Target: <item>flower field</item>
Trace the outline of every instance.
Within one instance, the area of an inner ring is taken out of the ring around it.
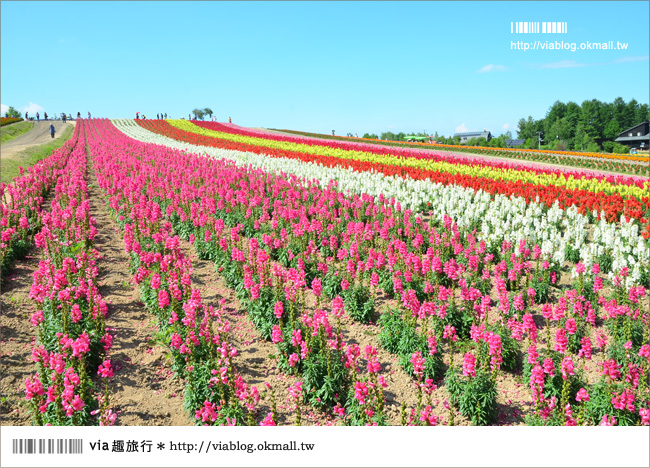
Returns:
[[[10,117],[0,117],[0,126],[4,126],[7,125],[14,123],[23,121],[23,119],[22,118]]]
[[[650,207],[647,178],[432,153],[412,148],[281,135],[213,122],[190,121],[78,119],[72,140],[2,189],[2,241],[0,249],[3,277],[30,251],[40,256],[29,294],[36,308],[29,318],[33,334],[31,372],[22,379],[33,425],[120,425],[120,405],[114,398],[114,348],[122,338],[111,324],[112,309],[101,293],[102,272],[96,261],[106,255],[94,242],[99,225],[90,212],[90,203],[106,208],[128,261],[128,275],[169,356],[169,371],[184,388],[183,405],[187,419],[197,425],[600,425],[650,425],[650,312],[648,307],[650,264]],[[235,297],[259,342],[237,340],[226,300],[206,300],[209,285],[197,281],[194,257],[209,264],[230,297]],[[243,357],[254,346],[272,350],[260,358],[268,371],[262,376],[251,371]],[[95,180],[99,195],[91,200],[88,184]]]
[[[636,172],[643,173],[643,167],[630,166],[625,162],[635,162],[648,163],[648,155],[627,155],[611,153],[594,153],[582,151],[577,151],[539,150],[519,148],[499,148],[475,146],[469,147],[465,145],[453,145],[436,143],[385,141],[368,138],[326,135],[282,129],[281,132],[324,139],[350,142],[363,141],[375,144],[393,146],[421,148],[428,147],[439,150],[448,150],[469,151],[492,156],[505,156],[524,160],[559,161],[571,165],[599,168],[604,170],[609,169],[620,170],[624,168],[624,172]],[[571,161],[571,157],[583,159],[582,163],[578,160]],[[549,155],[554,157],[544,157]],[[204,122],[196,122],[201,124]]]

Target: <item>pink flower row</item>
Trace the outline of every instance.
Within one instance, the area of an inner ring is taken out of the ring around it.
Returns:
[[[35,237],[35,245],[44,255],[34,275],[30,296],[37,304],[37,311],[31,316],[31,324],[38,329],[38,340],[32,351],[32,357],[39,370],[25,382],[27,398],[31,403],[36,424],[55,425],[112,425],[117,417],[108,404],[108,380],[114,375],[108,355],[114,339],[104,326],[108,308],[98,289],[98,253],[91,245],[97,232],[94,219],[91,215],[86,178],[85,130],[78,125],[68,145],[70,152],[65,168],[57,172],[54,197],[49,212],[42,212],[42,230]],[[96,387],[101,384],[105,387],[103,395]]]

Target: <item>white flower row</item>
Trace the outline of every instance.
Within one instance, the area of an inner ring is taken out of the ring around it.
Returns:
[[[375,172],[358,172],[348,168],[328,168],[316,163],[306,163],[291,159],[270,157],[253,153],[193,145],[162,136],[144,129],[132,120],[113,120],[117,128],[130,137],[139,141],[167,146],[219,159],[223,158],[232,160],[240,166],[250,165],[271,172],[285,172],[310,180],[316,180],[325,187],[332,179],[336,181],[340,190],[367,194],[377,197],[382,194],[386,197],[393,197],[405,207],[424,212],[432,211],[435,218],[441,220],[445,214],[451,216],[460,227],[478,227],[479,239],[484,239],[489,246],[500,248],[504,239],[516,245],[524,238],[528,244],[539,244],[543,253],[550,255],[553,262],[563,266],[567,245],[579,251],[582,260],[589,269],[597,257],[604,253],[610,254],[613,258],[614,271],[627,266],[632,272],[627,279],[628,287],[639,283],[642,267],[647,270],[650,253],[648,242],[639,235],[637,225],[623,222],[619,225],[601,220],[595,227],[590,239],[588,218],[578,213],[575,206],[564,210],[559,208],[559,202],[546,211],[541,203],[526,203],[524,198],[513,196],[495,195],[493,200],[491,194],[469,188],[388,176]]]

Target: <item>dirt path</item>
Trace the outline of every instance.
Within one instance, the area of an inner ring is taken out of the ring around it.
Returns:
[[[30,317],[36,310],[34,303],[29,297],[29,293],[32,283],[32,274],[38,267],[39,259],[33,250],[24,260],[15,261],[13,268],[4,279],[0,301],[1,312],[0,319],[0,425],[31,425],[31,419],[28,412],[29,407],[25,399],[24,388],[24,380],[37,370],[31,359],[32,344],[35,337],[35,330],[30,321]]]
[[[55,139],[62,135],[65,128],[70,125],[75,125],[75,121],[69,121],[65,124],[61,121],[42,121],[40,122],[34,122],[34,127],[28,132],[12,140],[2,144],[0,151],[2,159],[13,159],[21,152],[33,146],[38,146],[52,141],[49,131],[50,124],[54,124],[55,130]]]
[[[270,385],[276,397],[277,409],[276,417],[279,425],[295,425],[295,417],[292,400],[288,392],[289,386],[300,380],[299,377],[283,374],[277,368],[277,360],[270,356],[277,354],[276,346],[261,337],[249,317],[245,308],[240,302],[232,289],[228,288],[223,278],[216,273],[214,262],[207,260],[200,260],[187,241],[181,241],[182,252],[191,260],[193,271],[192,275],[193,287],[201,289],[201,297],[204,304],[211,305],[216,309],[221,307],[219,302],[225,299],[224,316],[230,323],[231,329],[229,340],[239,352],[234,361],[235,367],[247,384],[256,386],[262,394],[266,388],[265,383]],[[326,418],[320,413],[304,408],[303,425],[326,424]],[[270,397],[261,399],[256,419],[258,424],[270,410]]]
[[[147,312],[140,300],[138,290],[132,283],[132,277],[128,269],[129,260],[125,251],[120,230],[107,211],[92,167],[89,161],[89,197],[91,204],[91,214],[95,219],[98,232],[94,243],[100,255],[98,263],[101,282],[100,292],[109,306],[109,314],[106,323],[114,337],[111,359],[115,368],[115,374],[111,384],[111,400],[118,414],[117,425],[137,425],[174,426],[191,425],[183,406],[184,385],[182,381],[173,378],[173,373],[170,369],[167,348],[153,338],[157,329],[153,316]]]

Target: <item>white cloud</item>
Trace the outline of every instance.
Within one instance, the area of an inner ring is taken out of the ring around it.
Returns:
[[[43,112],[44,108],[37,104],[30,102],[29,103],[29,104],[21,109],[22,113],[28,112],[33,115],[37,112]]]
[[[462,123],[462,124],[456,127],[455,129],[455,133],[459,133],[468,132],[468,130],[465,124],[466,123]]]
[[[618,59],[614,60],[614,63],[623,63],[627,62],[644,61],[648,61],[650,56],[646,55],[644,56],[635,56],[625,57]]]
[[[505,132],[506,131],[510,128],[510,124],[506,122],[506,123],[503,124],[502,128]]]
[[[1,113],[3,117],[8,110],[9,108],[10,107],[4,104],[0,104],[0,113]]]
[[[476,72],[479,73],[483,73],[497,71],[504,71],[508,70],[508,68],[502,65],[488,64],[483,67]]]
[[[587,66],[587,64],[578,62],[574,60],[565,60],[557,62],[553,62],[540,65],[538,68],[543,69],[550,69],[571,68]]]

